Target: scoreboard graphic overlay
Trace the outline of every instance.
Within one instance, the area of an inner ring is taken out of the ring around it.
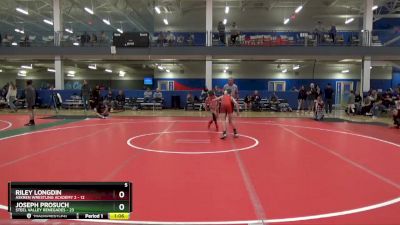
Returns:
[[[35,182],[10,182],[8,185],[8,192],[9,196],[8,209],[13,219],[104,219],[121,220],[128,219],[132,210],[132,184],[129,182],[43,182],[39,183]]]

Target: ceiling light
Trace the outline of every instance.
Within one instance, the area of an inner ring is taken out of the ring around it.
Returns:
[[[227,19],[224,19],[223,22],[224,25],[228,24],[227,23]]]
[[[104,19],[102,20],[105,24],[110,25],[110,20]]]
[[[378,5],[374,5],[372,8],[372,11],[376,10],[377,8],[378,10]]]
[[[282,73],[286,73],[288,70],[287,69],[283,69],[282,72]]]
[[[20,33],[23,34],[24,34],[24,30],[21,30]]]
[[[297,70],[301,67],[299,65],[295,65],[294,67],[293,65],[293,70]]]
[[[119,28],[118,27],[117,31],[122,34],[123,32],[123,30]]]
[[[85,7],[84,10],[90,14],[93,15],[94,13],[92,9]]]
[[[347,69],[345,70],[340,71],[343,73],[349,73],[349,70]]]
[[[125,71],[119,71],[119,75],[120,77],[124,77],[126,73]]]
[[[230,68],[227,66],[223,69],[228,70]]]
[[[167,71],[165,72],[170,73],[170,70],[168,69],[165,70]]]
[[[3,72],[2,68],[1,70],[0,68],[0,73]]]
[[[167,25],[169,24],[167,19],[163,19],[164,24]]]
[[[22,65],[21,68],[26,69],[32,69],[33,68],[32,64],[28,65]]]
[[[114,72],[110,69],[105,69],[105,72],[111,73]]]
[[[47,70],[48,72],[52,72],[55,73],[57,71],[54,69],[48,68]]]
[[[17,75],[20,76],[26,76],[27,75],[27,71],[23,70],[20,70]]]
[[[303,8],[303,7],[301,4],[300,6],[296,8],[295,12],[296,14],[300,12]]]
[[[42,21],[50,25],[53,25],[53,22],[49,20],[45,19]]]
[[[68,71],[68,75],[69,74],[75,75],[76,73],[76,71]]]
[[[67,76],[70,77],[74,77],[75,75],[76,74],[72,74],[68,73]]]
[[[229,6],[226,6],[225,9],[225,14],[228,14],[230,9],[229,10]]]
[[[17,28],[16,27],[15,32],[20,33],[21,31]]]
[[[17,46],[18,45],[15,41],[14,43],[13,41],[12,46]]]
[[[97,69],[97,65],[96,64],[92,64],[88,66],[89,69],[96,70]]]
[[[74,42],[73,45],[75,46],[79,46],[79,43],[78,42]]]
[[[224,69],[223,72],[226,73],[228,71]]]
[[[348,24],[354,21],[354,18],[349,18],[345,20],[345,24]]]
[[[162,13],[161,12],[160,8],[157,6],[155,6],[155,10],[157,13],[158,14]]]
[[[165,69],[161,66],[158,66],[159,71],[160,70],[164,70]]]
[[[284,19],[284,24],[285,24],[289,23],[290,19],[289,18],[285,18],[287,19]]]
[[[370,70],[371,69],[374,67],[370,66]]]
[[[17,11],[26,15],[29,15],[28,11],[21,8],[16,8],[16,12]]]
[[[66,28],[65,31],[72,34],[73,33],[72,29],[70,29]]]

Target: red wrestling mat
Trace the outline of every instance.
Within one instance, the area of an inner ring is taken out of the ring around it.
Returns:
[[[400,224],[400,134],[398,130],[378,126],[347,123],[329,123],[317,122],[307,119],[282,119],[264,118],[252,119],[238,118],[237,124],[240,137],[236,139],[231,135],[225,140],[219,140],[219,134],[212,129],[208,130],[205,118],[114,118],[105,120],[94,119],[34,132],[28,135],[16,136],[0,140],[0,192],[7,193],[7,181],[133,181],[133,199],[134,209],[130,221],[122,223],[149,224],[156,222],[163,224],[189,223],[216,224],[239,224],[264,223],[298,224]],[[0,217],[6,220],[9,216],[4,211],[7,202],[6,193],[0,195]]]

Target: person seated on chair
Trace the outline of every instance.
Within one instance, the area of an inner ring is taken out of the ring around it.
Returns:
[[[279,111],[279,99],[276,93],[275,92],[271,95],[270,99],[271,109],[277,111]]]
[[[255,90],[251,98],[251,100],[252,110],[256,110],[256,111],[260,110],[260,107],[261,97],[258,91],[259,90]]]
[[[251,109],[251,96],[247,95],[246,95],[244,99],[244,110],[247,111],[250,109]]]
[[[108,117],[109,115],[109,110],[108,105],[106,100],[101,97],[99,100],[97,105],[94,109],[95,112],[98,117],[104,119]]]
[[[187,96],[186,97],[186,103],[187,107],[185,108],[188,108],[190,106],[192,109],[194,106],[194,98],[192,94],[192,92],[188,92]]]
[[[156,103],[161,103],[163,100],[163,96],[161,91],[160,88],[157,88],[155,93],[153,94],[153,98]]]
[[[106,96],[105,97],[105,102],[110,110],[111,113],[113,111],[114,99],[113,95],[112,90],[109,90]]]
[[[118,95],[117,94],[115,101],[116,99],[115,104],[115,108],[120,109],[124,109],[125,101],[126,98],[124,92],[121,90],[119,90]]]
[[[144,102],[147,103],[151,102],[152,100],[153,93],[149,87],[148,87],[144,93]]]

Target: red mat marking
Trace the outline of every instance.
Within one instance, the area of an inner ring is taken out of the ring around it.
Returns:
[[[19,128],[24,127],[24,123],[25,125],[29,120],[29,116],[27,115],[0,115],[0,131],[6,130]],[[41,119],[48,116],[45,116],[41,115],[40,117],[36,117],[35,122],[37,124],[41,124],[48,123],[56,121],[56,119]],[[13,126],[9,126],[10,123]]]
[[[0,120],[0,131],[6,130],[7,129],[11,127],[12,125],[12,123],[10,121]]]
[[[177,155],[155,153],[135,150],[126,145],[126,140],[133,136],[163,131],[172,122],[151,120],[151,126],[138,120],[92,120],[79,123],[83,127],[39,133],[2,140],[0,144],[14,146],[13,152],[0,152],[0,163],[5,163],[55,145],[54,149],[2,167],[0,171],[0,192],[4,194],[7,180],[19,181],[26,180],[99,181],[107,177],[109,181],[132,180],[135,186],[133,219],[148,221],[218,221],[255,220],[257,217],[233,153],[201,155]],[[355,209],[400,197],[400,190],[337,158],[287,131],[280,126],[260,124],[260,120],[243,119],[238,125],[239,132],[260,139],[260,144],[253,151],[244,151],[239,153],[266,214],[267,222],[276,222],[273,218],[297,217]],[[392,170],[399,170],[398,159],[398,149],[386,143],[326,131],[288,127],[293,131],[316,141],[320,144],[330,144],[321,141],[334,139],[352,150],[351,159],[369,168],[398,183],[398,179]],[[310,221],[306,223],[345,224],[349,221],[353,223],[386,224],[400,224],[399,203],[393,205],[361,213]],[[193,130],[204,131],[206,122],[183,122],[179,118],[169,131]],[[310,123],[308,120],[286,120],[290,123],[298,125]],[[385,160],[385,164],[373,160],[378,153]],[[330,147],[341,154],[345,154],[339,145]],[[311,123],[315,127],[324,127],[327,123]],[[5,196],[0,196],[0,203],[4,204],[7,200]],[[46,142],[31,142],[45,137]],[[61,146],[57,145],[67,140],[72,141]],[[386,128],[373,127],[379,132]],[[283,120],[267,120],[279,123]],[[90,133],[94,135],[78,139]],[[15,146],[16,141],[23,145]],[[3,156],[10,156],[4,161]],[[240,145],[241,137],[237,140]],[[69,127],[65,125],[59,128]]]

